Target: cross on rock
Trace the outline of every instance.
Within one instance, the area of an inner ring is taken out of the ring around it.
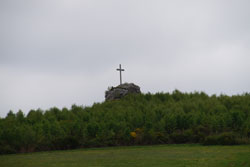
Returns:
[[[122,71],[126,71],[125,70],[121,68],[121,64],[120,64],[118,69],[115,69],[120,72],[120,86],[122,83]]]

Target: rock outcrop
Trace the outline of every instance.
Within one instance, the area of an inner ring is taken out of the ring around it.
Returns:
[[[122,84],[116,87],[112,87],[108,89],[105,93],[105,97],[106,101],[109,100],[121,99],[123,97],[129,94],[133,93],[137,93],[137,94],[141,93],[140,88],[140,87],[132,83],[125,83],[123,84]]]

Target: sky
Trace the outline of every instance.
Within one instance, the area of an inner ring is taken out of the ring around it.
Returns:
[[[123,76],[123,82],[132,82],[140,86],[142,93],[171,92],[176,89],[185,92],[203,91],[210,95],[215,94],[235,95],[250,92],[250,17],[250,0],[128,0],[124,1],[114,0],[0,0],[0,117],[4,117],[11,110],[15,113],[20,109],[26,114],[32,109],[40,108],[44,110],[54,107],[62,108],[69,107],[73,104],[87,106],[104,101],[104,92],[110,86],[117,86],[119,82],[119,72],[115,70],[121,64],[124,69]]]

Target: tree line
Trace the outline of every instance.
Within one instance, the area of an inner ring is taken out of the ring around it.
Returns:
[[[32,110],[26,115],[20,110],[16,113],[10,111],[5,118],[0,118],[0,154],[53,150],[59,150],[92,147],[114,146],[127,145],[141,145],[183,143],[200,143],[206,145],[210,145],[219,144],[223,145],[244,144],[250,144],[250,94],[246,94],[230,96],[224,95],[217,96],[215,95],[209,96],[203,92],[185,93],[176,90],[171,93],[165,93],[129,95],[119,100],[109,101],[94,104],[90,107],[86,107],[74,105],[69,109],[67,108],[59,109],[55,107],[45,111],[40,109]]]

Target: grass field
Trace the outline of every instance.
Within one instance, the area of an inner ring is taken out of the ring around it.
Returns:
[[[143,167],[149,166],[152,167],[190,167],[250,167],[250,145],[232,146],[211,146],[189,145],[160,145],[158,146],[142,146],[120,147],[99,148],[93,149],[70,150],[66,151],[60,151],[46,152],[22,154],[8,155],[4,155],[0,156],[0,167],[84,167],[88,166],[93,167],[120,167],[138,166]]]

